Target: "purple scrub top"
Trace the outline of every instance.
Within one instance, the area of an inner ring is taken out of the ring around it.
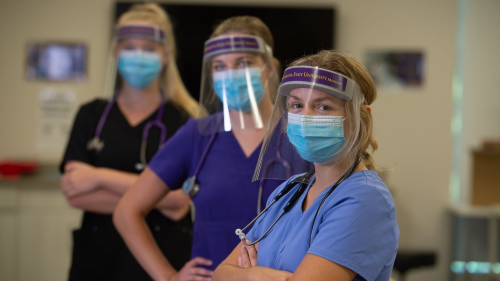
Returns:
[[[261,148],[261,143],[251,155],[247,158],[232,132],[219,132],[216,137],[197,176],[200,189],[197,195],[191,198],[195,206],[195,220],[193,228],[193,241],[191,257],[202,257],[212,260],[213,264],[209,269],[215,269],[232,251],[240,242],[234,231],[243,227],[257,215],[257,205],[259,185],[259,181],[251,182]],[[199,134],[199,120],[191,119],[177,131],[154,157],[149,164],[149,168],[164,181],[171,190],[181,188],[183,183],[188,177],[193,175],[211,135]],[[276,180],[266,180],[263,188],[262,209],[270,194],[284,181]],[[215,120],[220,118],[220,113],[207,117]]]

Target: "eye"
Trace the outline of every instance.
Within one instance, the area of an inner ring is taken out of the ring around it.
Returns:
[[[153,52],[155,51],[155,47],[151,46],[145,46],[143,50],[144,51],[149,52]]]
[[[135,46],[131,45],[132,44],[128,44],[124,45],[123,49],[128,50],[135,50]]]
[[[251,63],[253,62],[246,60],[242,61],[240,61],[238,66],[243,68],[246,67],[247,67],[253,64]]]
[[[333,108],[327,105],[320,105],[319,104],[318,109],[324,111],[329,111],[333,109]]]
[[[226,65],[222,64],[218,64],[213,66],[213,70],[217,72],[218,71],[223,71],[226,67]]]
[[[292,109],[297,109],[302,108],[302,105],[299,103],[292,103],[290,107]]]

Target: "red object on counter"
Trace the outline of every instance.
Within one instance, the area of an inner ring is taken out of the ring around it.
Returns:
[[[0,163],[0,175],[1,175],[5,177],[14,177],[18,176],[22,174],[30,174],[35,173],[38,168],[38,163],[33,161],[5,161]]]

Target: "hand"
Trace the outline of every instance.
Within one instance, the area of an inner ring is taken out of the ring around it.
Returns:
[[[88,193],[94,190],[98,187],[99,180],[98,179],[98,169],[91,165],[82,162],[72,161],[67,163],[65,167],[65,172],[61,179],[61,187],[64,194],[67,198],[71,198],[81,194]]]
[[[185,264],[181,270],[177,273],[170,277],[169,281],[210,281],[212,276],[214,272],[197,266],[202,265],[208,266],[212,265],[212,261],[204,258],[196,257]]]
[[[240,257],[238,259],[238,266],[241,268],[247,268],[256,267],[257,265],[257,257],[258,247],[259,243],[256,244],[251,246],[242,245],[240,253]],[[246,243],[251,243],[248,239]]]

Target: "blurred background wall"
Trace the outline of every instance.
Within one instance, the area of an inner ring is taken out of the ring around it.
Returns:
[[[401,92],[396,90],[379,90],[379,97],[373,105],[375,136],[379,143],[375,158],[382,169],[395,169],[386,175],[386,181],[395,198],[401,235],[400,246],[407,248],[432,249],[438,252],[438,267],[413,273],[407,280],[446,280],[449,264],[447,259],[449,238],[446,208],[450,202],[450,174],[452,154],[451,124],[453,107],[452,96],[452,85],[456,56],[462,59],[465,67],[463,78],[463,115],[462,140],[460,149],[463,162],[461,166],[461,201],[466,203],[469,186],[471,161],[468,152],[486,136],[500,137],[500,120],[497,108],[500,104],[498,68],[500,64],[499,1],[493,0],[471,1],[441,0],[404,1],[394,0],[369,1],[351,0],[314,0],[310,1],[284,0],[220,1],[184,0],[176,3],[289,6],[336,7],[336,44],[338,49],[351,53],[362,60],[368,49],[399,49],[422,50],[425,55],[425,79],[423,88]],[[107,51],[113,23],[114,1],[106,0],[65,1],[61,0],[18,0],[0,2],[0,158],[35,159],[44,163],[57,163],[63,151],[39,151],[35,145],[36,108],[39,91],[48,86],[72,88],[76,93],[79,105],[101,95],[104,84]],[[39,39],[82,41],[88,45],[88,80],[79,84],[29,82],[25,80],[25,62],[26,42]],[[461,2],[467,5],[465,21],[465,52],[456,55],[457,7]],[[295,21],[300,19],[283,18],[283,21]]]

